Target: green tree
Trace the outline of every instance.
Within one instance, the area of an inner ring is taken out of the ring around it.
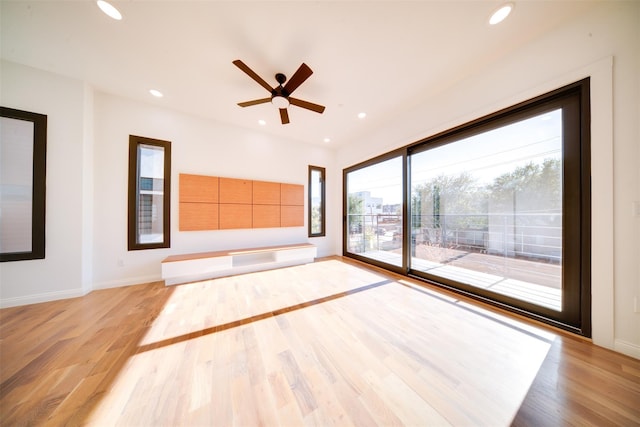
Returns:
[[[311,207],[311,225],[312,225],[311,229],[313,233],[320,233],[321,231],[321,222],[322,220],[321,215],[321,211],[320,206],[316,205],[315,205]]]
[[[353,194],[348,194],[347,201],[347,207],[348,223],[349,231],[354,230],[361,230],[363,226],[364,203],[363,199]]]
[[[544,160],[542,164],[535,164],[531,162],[525,165],[515,168],[512,172],[506,173],[496,178],[493,183],[488,186],[492,204],[492,211],[515,212],[523,213],[560,212],[562,207],[561,164],[560,159],[549,159]]]
[[[478,216],[479,213],[486,212],[487,206],[487,197],[486,190],[477,184],[477,180],[467,172],[456,175],[440,175],[421,185],[415,187],[412,196],[412,205],[415,213],[420,212],[419,217],[414,218],[414,223],[418,222],[424,227],[440,228],[443,221],[448,221],[448,227],[464,228],[469,227],[477,228],[486,226],[486,222],[482,216]]]
[[[349,194],[347,199],[348,205],[347,214],[364,214],[364,201],[361,197],[351,194]]]

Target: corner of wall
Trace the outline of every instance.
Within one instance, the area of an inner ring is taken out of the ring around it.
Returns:
[[[93,156],[94,134],[94,90],[89,84],[85,83],[83,94],[83,126],[82,149],[82,174],[83,178],[82,187],[82,252],[81,269],[82,267],[81,280],[83,293],[86,294],[93,290],[93,207],[94,203],[93,178],[94,161]]]

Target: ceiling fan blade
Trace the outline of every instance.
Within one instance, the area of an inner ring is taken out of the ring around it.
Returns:
[[[245,64],[240,60],[234,60],[233,63],[235,65],[243,71],[268,91],[271,92],[273,89],[268,83],[259,76]]]
[[[319,113],[323,113],[325,109],[325,107],[321,105],[316,104],[306,101],[290,97],[288,99],[290,103],[290,104],[303,108]]]
[[[291,78],[288,80],[284,87],[284,89],[289,95],[304,82],[307,78],[313,74],[313,71],[303,62],[301,65]]]
[[[271,99],[269,96],[268,98],[258,99],[255,100],[238,103],[238,105],[242,107],[246,107],[261,104],[266,103],[271,101]]]
[[[282,124],[287,124],[289,123],[289,119],[287,110],[286,108],[284,109],[280,109],[280,113],[281,119]]]

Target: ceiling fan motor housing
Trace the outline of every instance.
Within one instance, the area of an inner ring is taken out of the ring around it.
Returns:
[[[277,73],[275,76],[276,80],[279,84],[280,85],[276,87],[271,91],[272,95],[272,98],[280,96],[281,97],[287,98],[290,94],[284,89],[283,84],[284,84],[286,80],[286,76],[285,75],[281,73]]]

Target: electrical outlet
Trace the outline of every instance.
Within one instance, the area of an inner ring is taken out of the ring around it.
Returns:
[[[635,201],[633,202],[632,203],[632,212],[633,216],[638,217],[640,217],[640,201]]]
[[[117,258],[117,265],[118,267],[122,267],[124,266],[124,262],[123,259],[119,258],[118,260]]]
[[[636,296],[633,301],[634,301],[634,313],[639,313],[638,301],[638,297]]]

